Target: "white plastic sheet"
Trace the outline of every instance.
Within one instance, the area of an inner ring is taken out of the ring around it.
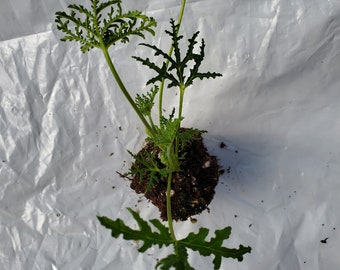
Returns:
[[[203,226],[213,230],[230,225],[233,229],[232,236],[225,244],[233,248],[241,244],[252,246],[252,253],[246,255],[242,263],[224,258],[221,269],[286,270],[334,270],[339,269],[340,231],[340,180],[340,1],[268,0],[204,0],[198,1],[188,0],[181,32],[187,37],[198,30],[207,43],[205,69],[223,73],[223,78],[198,82],[187,92],[184,111],[186,125],[208,130],[205,140],[210,151],[218,156],[223,167],[231,169],[221,177],[210,211],[200,214],[195,225],[189,221],[174,224],[179,238]],[[35,269],[149,269],[169,251],[155,248],[146,254],[138,254],[138,243],[111,238],[110,233],[98,224],[96,215],[106,215],[114,219],[119,218],[134,224],[125,207],[139,209],[143,218],[158,218],[158,210],[129,188],[129,183],[121,179],[115,172],[128,170],[131,159],[126,150],[138,151],[145,137],[141,124],[120,93],[99,50],[82,55],[77,44],[61,43],[54,22],[54,11],[65,9],[72,1],[1,1],[0,8],[0,270]],[[149,56],[148,51],[137,46],[137,37],[126,46],[120,45],[111,51],[125,84],[134,93],[143,89],[151,73],[131,59],[131,55]],[[168,20],[178,14],[180,1],[150,0],[146,1],[125,1],[127,6],[141,9],[158,20],[157,37],[147,37],[147,41],[166,48],[168,40],[164,38],[164,29],[168,28]],[[211,259],[191,253],[190,260],[196,269],[212,269]],[[169,92],[168,101],[170,105],[175,104],[177,98]],[[219,148],[221,142],[227,144],[226,148]]]

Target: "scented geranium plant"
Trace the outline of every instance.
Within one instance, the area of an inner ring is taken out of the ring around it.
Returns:
[[[160,247],[173,246],[173,253],[158,261],[155,268],[166,269],[193,269],[188,260],[188,250],[196,251],[203,256],[213,256],[214,269],[220,269],[222,258],[232,258],[242,261],[245,254],[250,252],[252,248],[241,245],[236,249],[224,247],[223,243],[230,235],[232,228],[228,227],[215,231],[215,237],[207,239],[209,229],[201,227],[197,233],[190,233],[183,239],[177,239],[173,226],[173,221],[183,221],[205,210],[213,198],[220,171],[216,157],[210,155],[203,143],[202,134],[206,131],[182,127],[183,115],[183,103],[185,94],[197,79],[213,79],[222,75],[216,72],[201,71],[201,65],[205,56],[205,40],[198,40],[199,32],[194,33],[186,42],[188,47],[184,53],[179,49],[184,37],[179,32],[186,1],[182,0],[181,8],[177,22],[171,18],[169,28],[164,35],[172,41],[168,53],[156,46],[145,43],[139,45],[149,48],[153,55],[153,59],[133,56],[135,60],[153,71],[155,75],[147,81],[149,91],[139,93],[133,98],[117,72],[115,58],[109,52],[109,48],[120,42],[127,43],[133,35],[145,38],[146,34],[155,35],[156,20],[138,11],[123,12],[121,0],[102,1],[98,0],[90,0],[89,6],[70,4],[67,11],[57,11],[55,21],[58,29],[63,33],[62,41],[75,41],[79,43],[81,51],[85,53],[95,48],[100,49],[119,88],[144,125],[146,133],[146,144],[137,154],[129,152],[134,160],[129,171],[120,175],[131,180],[131,188],[138,193],[142,193],[155,205],[159,208],[161,220],[167,221],[167,226],[157,219],[146,221],[142,219],[138,213],[130,208],[128,210],[139,226],[138,230],[132,229],[120,219],[113,220],[103,216],[98,216],[98,220],[103,226],[111,231],[114,238],[121,236],[127,240],[143,241],[139,251],[144,252],[155,244]],[[163,99],[165,90],[178,92],[178,106],[168,115],[164,115]],[[155,111],[159,111],[156,120],[153,116]]]

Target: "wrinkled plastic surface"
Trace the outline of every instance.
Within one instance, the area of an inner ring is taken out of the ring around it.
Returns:
[[[204,69],[223,73],[223,78],[200,81],[187,91],[184,112],[186,125],[208,130],[205,141],[210,151],[218,157],[226,172],[221,178],[209,211],[197,216],[198,222],[194,225],[190,221],[174,224],[179,238],[203,226],[214,230],[230,225],[233,229],[231,238],[224,244],[234,248],[240,244],[252,246],[252,253],[246,255],[242,263],[224,258],[221,269],[284,270],[332,270],[339,269],[340,229],[340,1],[268,0],[193,0],[188,2],[181,33],[188,37],[197,30],[207,43]],[[82,55],[78,44],[59,42],[60,35],[54,24],[54,12],[65,8],[72,1],[16,1],[0,2],[0,270],[35,269],[152,269],[157,259],[166,256],[167,250],[151,249],[145,254],[138,254],[139,243],[110,238],[110,233],[99,225],[95,215],[106,215],[114,219],[119,218],[134,224],[125,207],[139,209],[143,218],[158,218],[158,210],[129,188],[129,183],[118,176],[116,171],[126,172],[132,159],[125,150],[139,151],[145,137],[143,127],[119,91],[99,50]],[[141,41],[134,37],[127,46],[119,45],[111,51],[123,80],[133,94],[143,90],[151,72],[131,59],[130,55],[150,56],[150,52],[136,44]],[[127,6],[143,10],[158,20],[156,37],[147,36],[147,41],[165,48],[169,42],[163,35],[170,18],[178,15],[180,1],[131,1],[125,1]],[[212,260],[190,252],[190,260],[196,269],[212,269]],[[166,94],[169,107],[177,103],[173,89]],[[228,146],[220,149],[221,141]]]

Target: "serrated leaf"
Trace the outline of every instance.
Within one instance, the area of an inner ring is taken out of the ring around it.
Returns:
[[[214,255],[213,265],[214,263],[214,269],[219,269],[221,265],[222,258],[233,258],[239,261],[243,261],[243,254],[250,253],[251,249],[250,247],[245,247],[241,244],[238,249],[234,248],[234,249],[227,248],[222,246],[224,240],[228,239],[231,233],[231,227],[227,227],[223,229],[215,231],[215,236],[209,241],[205,240],[208,235],[209,231],[207,228],[200,228],[198,233],[190,233],[186,238],[179,241],[182,244],[188,248],[199,252],[203,256],[207,256]]]
[[[172,146],[172,145],[177,134],[180,126],[180,123],[182,119],[174,118],[176,119],[165,119],[163,116],[162,120],[161,127],[156,127],[156,135],[153,137],[147,139],[153,142],[159,147],[162,149]]]
[[[167,177],[168,171],[166,167],[160,167],[154,157],[155,154],[152,152],[143,151],[136,155],[129,151],[128,152],[135,160],[134,164],[131,167],[129,171],[125,176],[131,176],[132,178],[139,177],[139,181],[143,181],[145,179],[145,175],[147,175],[148,182],[146,188],[147,193],[154,185],[154,184],[162,179]],[[138,163],[138,166],[135,164]]]
[[[176,246],[175,248],[177,252],[175,254],[171,254],[164,258],[159,261],[156,265],[156,270],[159,266],[161,270],[168,270],[172,268],[173,267],[177,270],[194,270],[194,268],[190,266],[189,262],[188,261],[188,254],[186,249],[184,245],[177,244],[177,248]]]
[[[130,36],[136,35],[145,38],[144,32],[148,32],[154,35],[154,31],[153,29],[156,25],[156,21],[151,17],[146,16],[139,11],[130,11],[126,13],[122,13],[121,0],[102,1],[98,0],[91,0],[91,10],[81,5],[72,4],[68,6],[69,10],[69,14],[63,11],[56,12],[55,22],[57,26],[57,29],[64,33],[64,36],[60,39],[63,41],[76,41],[81,43],[81,49],[83,53],[95,47],[101,48],[101,46],[105,46],[107,48],[119,41],[123,43],[128,42]]]
[[[174,56],[171,56],[164,52],[156,46],[143,43],[139,44],[153,50],[155,56],[161,56],[163,60],[162,64],[159,66],[148,58],[144,59],[139,57],[133,57],[138,61],[155,71],[158,74],[151,79],[146,83],[154,83],[165,79],[170,81],[168,85],[169,88],[176,86],[183,86],[185,88],[192,84],[195,79],[214,78],[222,76],[220,73],[212,72],[198,72],[205,55],[204,52],[205,44],[202,38],[199,54],[194,53],[195,46],[197,43],[196,39],[197,39],[199,32],[193,34],[192,38],[188,39],[188,48],[186,54],[182,60],[182,58],[179,46],[180,46],[179,41],[184,37],[177,34],[178,28],[178,24],[177,26],[172,18],[170,21],[171,29],[164,32],[170,36],[174,50]],[[187,71],[190,62],[192,68]],[[166,60],[170,64],[167,69]]]
[[[175,58],[177,63],[179,63],[181,60],[180,50],[179,46],[179,42],[183,37],[182,35],[178,35],[179,26],[178,24],[176,25],[174,20],[172,19],[170,19],[171,29],[171,31],[165,30],[165,34],[166,33],[171,37],[173,44]]]
[[[208,228],[200,228],[198,233],[190,233],[186,238],[179,240],[174,240],[171,236],[168,228],[163,225],[159,220],[155,219],[150,220],[149,223],[140,217],[138,213],[129,208],[127,208],[139,226],[139,230],[136,230],[129,227],[120,219],[112,220],[104,216],[102,217],[97,217],[100,222],[103,226],[111,231],[111,234],[115,239],[122,235],[124,239],[129,240],[142,241],[143,245],[138,250],[143,253],[153,245],[157,245],[160,247],[173,245],[174,249],[173,253],[162,259],[156,264],[156,268],[160,267],[161,270],[168,270],[173,267],[177,270],[195,270],[188,262],[188,249],[199,252],[203,256],[213,256],[214,269],[220,269],[222,258],[233,258],[242,261],[243,259],[243,255],[251,252],[251,248],[240,245],[238,249],[232,249],[224,247],[223,244],[224,240],[228,239],[231,233],[231,228],[227,227],[221,230],[215,230],[215,236],[208,241],[206,239],[209,233]],[[157,232],[153,231],[149,224],[150,223],[159,231]]]
[[[103,226],[111,231],[112,237],[117,238],[122,235],[124,239],[129,240],[142,241],[143,245],[137,250],[143,253],[153,245],[158,245],[159,247],[171,245],[173,242],[168,229],[157,220],[152,220],[149,222],[156,224],[156,228],[162,233],[152,231],[152,229],[149,224],[140,217],[138,213],[134,211],[130,208],[127,209],[131,214],[139,226],[139,230],[135,230],[125,225],[125,223],[120,219],[113,220],[108,218],[104,216],[99,216],[97,217],[101,224]]]
[[[152,109],[154,105],[154,101],[155,97],[158,92],[159,88],[160,87],[156,86],[155,87],[151,89],[145,94],[137,94],[135,100],[136,105],[143,115],[148,116],[152,115],[151,114]]]
[[[148,68],[152,69],[158,73],[158,75],[154,77],[147,81],[147,84],[152,84],[157,82],[158,81],[162,81],[163,79],[167,79],[171,81],[173,85],[179,85],[179,83],[174,76],[174,75],[168,72],[167,71],[166,65],[164,61],[161,67],[160,67],[156,64],[153,62],[151,62],[149,58],[144,59],[140,57],[133,56],[134,59],[140,62],[144,65],[150,67]]]
[[[96,12],[99,13],[103,11],[105,9],[109,7],[111,8],[112,6],[116,4],[117,9],[121,9],[120,5],[121,1],[122,0],[112,0],[105,2],[98,4],[100,5],[96,4],[94,5],[96,8]]]
[[[124,43],[129,41],[129,37],[135,35],[140,37],[145,38],[144,31],[148,32],[153,35],[155,34],[153,29],[156,25],[156,21],[151,17],[146,16],[139,11],[129,11],[129,12],[115,16],[109,16],[109,19],[104,21],[105,24],[101,31],[104,33],[110,33],[109,37],[105,41],[106,46],[108,47],[114,44],[119,41]]]
[[[178,137],[180,144],[180,145],[182,149],[189,143],[198,138],[197,135],[205,133],[207,131],[191,128],[185,128],[187,129],[183,129],[178,133]]]

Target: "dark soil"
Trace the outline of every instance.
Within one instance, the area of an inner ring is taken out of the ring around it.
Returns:
[[[197,135],[196,139],[191,142],[184,147],[185,159],[181,162],[181,171],[173,173],[172,184],[172,194],[171,198],[172,216],[173,220],[179,220],[183,221],[194,215],[198,214],[207,209],[215,194],[215,188],[218,182],[220,170],[216,157],[209,154],[205,146],[201,135]],[[140,175],[136,175],[131,179],[131,188],[138,193],[143,193],[153,204],[159,208],[160,214],[162,220],[167,220],[166,201],[166,195],[167,179],[163,178],[159,175],[159,181],[155,183],[153,187],[146,192],[149,175],[144,173],[141,180]],[[163,166],[158,157],[159,149],[155,148],[154,143],[148,142],[136,156],[144,155],[146,150],[149,154],[154,150],[154,158],[160,166]],[[139,168],[144,167],[144,165],[136,161],[131,167]]]

